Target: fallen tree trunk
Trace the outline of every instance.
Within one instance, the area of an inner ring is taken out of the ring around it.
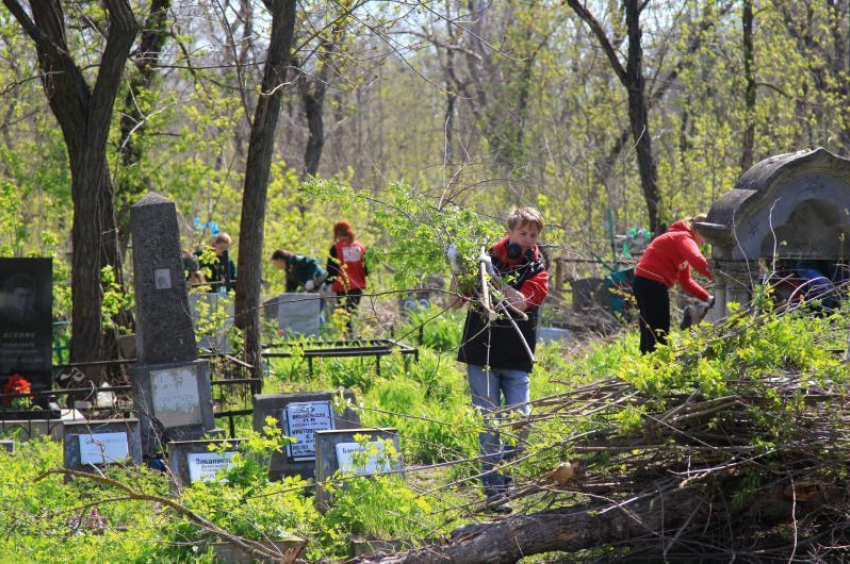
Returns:
[[[732,491],[741,484],[715,484],[673,489],[620,504],[589,503],[552,511],[514,515],[496,522],[464,526],[453,532],[449,543],[425,546],[399,554],[352,560],[349,564],[462,564],[484,562],[498,564],[510,564],[532,555],[550,552],[573,552],[611,547],[625,551],[625,560],[646,562],[689,561],[787,562],[796,553],[803,554],[808,523],[801,515],[813,515],[826,503],[836,505],[844,494],[828,489],[811,489],[810,485],[794,488],[779,482],[770,490],[736,508],[716,503],[725,487]],[[762,544],[752,528],[740,525],[757,523],[759,531],[776,530],[786,542],[777,543],[775,537]],[[725,528],[729,535],[719,544],[718,531]],[[618,558],[612,553],[610,561]]]

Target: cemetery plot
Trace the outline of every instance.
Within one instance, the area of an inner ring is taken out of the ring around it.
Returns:
[[[316,456],[315,432],[333,429],[345,429],[356,428],[360,426],[359,416],[347,406],[341,414],[334,411],[333,402],[339,393],[332,391],[319,391],[282,394],[255,395],[253,424],[256,431],[261,432],[266,423],[266,418],[271,417],[275,419],[283,433],[296,439],[295,443],[289,445],[284,453],[272,453],[269,475],[273,479],[278,479],[284,476],[300,475],[305,478],[313,477]],[[345,391],[343,396],[346,401],[352,403],[356,400],[353,391]]]
[[[294,353],[291,345],[285,343],[281,344],[264,345],[265,349],[262,354],[263,358],[290,358],[294,355],[307,359],[309,375],[313,376],[313,361],[317,358],[344,358],[375,357],[377,374],[380,375],[380,358],[392,354],[399,354],[403,356],[406,362],[411,354],[417,362],[419,358],[418,349],[401,342],[390,339],[377,339],[373,340],[339,341],[317,341],[311,342],[309,348],[303,348]]]

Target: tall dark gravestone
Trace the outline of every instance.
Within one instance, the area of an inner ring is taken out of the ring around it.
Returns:
[[[0,391],[2,391],[9,377],[17,373],[30,382],[32,392],[43,391],[51,389],[52,347],[52,258],[0,258]]]
[[[153,455],[160,451],[167,440],[190,440],[199,438],[215,428],[208,363],[197,358],[197,350],[182,264],[176,208],[174,203],[158,194],[149,193],[132,207],[131,212],[137,333],[136,337],[137,361],[132,370],[132,387],[135,410],[140,421],[144,454]]]

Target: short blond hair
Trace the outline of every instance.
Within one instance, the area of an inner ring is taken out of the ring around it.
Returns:
[[[213,238],[212,242],[215,246],[215,244],[226,243],[229,245],[233,242],[231,238],[226,232],[220,232]]]
[[[527,225],[532,225],[538,228],[538,231],[543,231],[545,225],[544,224],[541,213],[535,207],[522,207],[514,210],[509,216],[507,220],[507,227],[512,230]]]
[[[680,221],[685,224],[689,231],[693,231],[696,223],[704,222],[707,218],[707,214],[701,213],[693,216],[684,218]]]

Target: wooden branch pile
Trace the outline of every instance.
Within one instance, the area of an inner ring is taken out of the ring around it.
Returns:
[[[529,421],[533,430],[568,429],[555,445],[526,455],[540,474],[524,480],[514,497],[535,500],[534,507],[549,509],[458,529],[450,542],[376,560],[382,562],[515,562],[524,556],[553,551],[577,552],[576,557],[586,561],[695,562],[837,561],[850,545],[850,498],[848,490],[848,448],[850,441],[850,399],[845,385],[798,373],[779,372],[773,377],[727,381],[729,394],[710,398],[686,386],[669,395],[650,394],[618,379],[609,379],[536,402],[535,413]]]

